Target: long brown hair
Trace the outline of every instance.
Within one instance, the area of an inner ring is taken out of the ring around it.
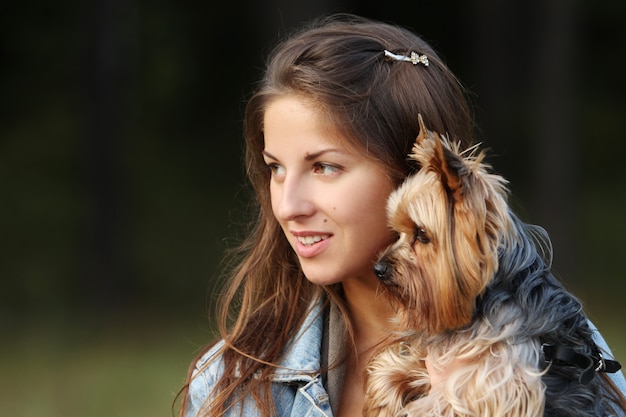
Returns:
[[[263,121],[267,104],[277,96],[296,95],[314,104],[345,139],[388,169],[389,175],[397,184],[414,169],[407,161],[411,146],[419,132],[418,114],[422,115],[432,130],[446,133],[451,139],[469,143],[473,135],[472,118],[464,90],[449,69],[426,42],[406,28],[349,15],[333,15],[306,26],[277,45],[268,60],[264,76],[246,106],[244,123],[246,172],[255,195],[253,224],[234,258],[237,263],[230,273],[228,285],[220,301],[219,328],[221,338],[226,342],[220,356],[224,370],[205,409],[208,416],[219,416],[241,396],[250,392],[264,417],[272,415],[274,407],[268,383],[285,346],[300,326],[311,302],[322,295],[342,308],[341,285],[321,288],[312,284],[305,278],[295,255],[272,213],[269,192],[269,172],[261,156],[264,148]],[[428,56],[429,66],[385,60],[384,49],[405,56],[414,51]]]

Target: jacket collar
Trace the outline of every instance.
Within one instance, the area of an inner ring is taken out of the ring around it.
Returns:
[[[321,364],[321,345],[323,330],[323,311],[324,299],[321,297],[315,300],[311,305],[302,325],[294,337],[287,346],[283,358],[279,364],[280,366],[275,373],[274,380],[287,382],[292,381],[309,381],[318,376],[320,372]]]

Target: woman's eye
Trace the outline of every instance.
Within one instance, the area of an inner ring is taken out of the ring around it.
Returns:
[[[323,175],[331,175],[336,174],[339,170],[340,172],[340,168],[334,165],[325,163],[316,163],[314,166],[314,172]]]
[[[284,167],[279,164],[275,163],[268,163],[267,165],[270,171],[273,176],[280,176],[284,175],[285,171]]]

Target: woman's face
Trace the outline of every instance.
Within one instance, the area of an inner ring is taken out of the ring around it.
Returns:
[[[273,212],[298,257],[306,277],[315,284],[326,285],[357,279],[366,282],[376,282],[372,269],[378,252],[390,243],[393,235],[386,222],[386,201],[394,186],[383,168],[357,150],[325,125],[317,110],[299,97],[285,96],[272,100],[266,110],[264,121],[265,148],[263,153],[265,161],[271,171],[270,189]]]

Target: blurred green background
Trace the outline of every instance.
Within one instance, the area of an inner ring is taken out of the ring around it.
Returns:
[[[229,2],[108,0],[43,2],[4,1],[0,13],[0,271],[0,415],[18,417],[106,417],[168,416],[192,357],[213,336],[210,319],[223,251],[236,241],[246,217],[247,194],[241,161],[241,122],[243,106],[274,39],[292,27],[322,12],[347,11],[411,27],[436,47],[465,86],[472,92],[482,141],[491,148],[496,169],[510,179],[514,205],[523,218],[548,228],[555,247],[555,268],[568,287],[575,291],[621,361],[626,361],[626,280],[626,220],[626,172],[623,168],[626,125],[625,1],[539,0],[499,2],[482,0],[430,1],[262,1],[243,0]]]

